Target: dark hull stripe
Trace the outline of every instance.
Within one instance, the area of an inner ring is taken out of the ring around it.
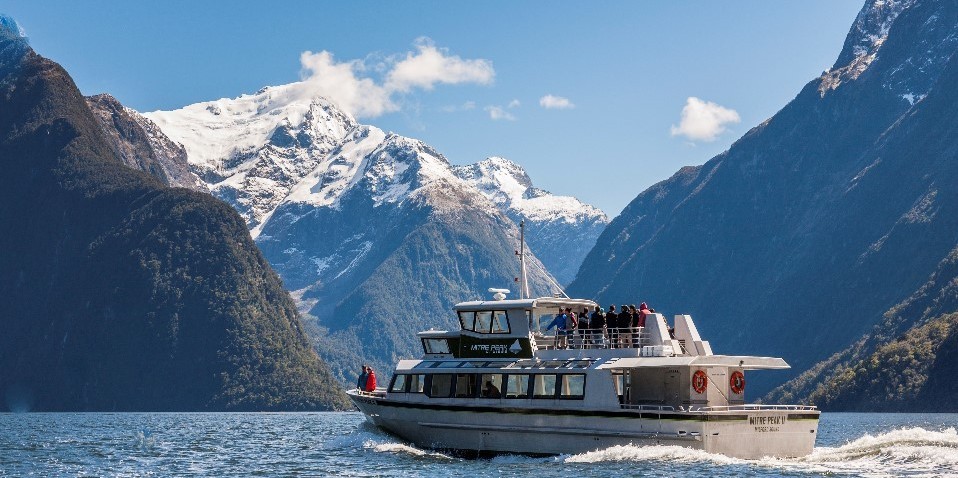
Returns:
[[[476,406],[399,402],[381,399],[361,398],[365,400],[386,407],[446,411],[505,414],[550,415],[586,417],[608,417],[654,419],[697,421],[736,421],[749,419],[747,414],[721,415],[712,415],[690,414],[678,412],[655,412],[631,410],[610,410],[606,411],[588,410],[558,409]],[[793,414],[786,411],[768,411],[781,414],[787,414],[789,420],[819,420],[819,414],[811,413],[797,413]]]

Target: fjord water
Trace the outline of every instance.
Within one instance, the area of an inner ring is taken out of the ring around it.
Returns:
[[[615,447],[584,454],[542,458],[503,456],[490,459],[468,460],[410,446],[367,425],[361,413],[218,414],[168,413],[129,413],[35,414],[0,414],[0,476],[359,476],[460,476],[467,477],[518,476],[553,477],[594,476],[958,476],[958,414],[823,414],[817,446],[812,455],[801,459],[745,461],[676,447]]]

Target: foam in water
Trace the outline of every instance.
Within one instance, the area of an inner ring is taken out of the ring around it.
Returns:
[[[738,464],[747,463],[747,461],[733,458],[718,454],[714,454],[699,450],[677,446],[647,446],[621,445],[586,453],[565,457],[564,461],[568,463],[589,463],[623,461],[663,461],[688,463],[705,462],[722,465]]]
[[[355,433],[334,438],[327,443],[325,448],[335,449],[360,448],[381,453],[388,453],[404,455],[415,457],[424,457],[448,460],[452,460],[452,457],[438,452],[423,450],[405,443],[400,442],[374,428],[360,426]]]
[[[818,447],[808,456],[795,459],[767,458],[755,461],[737,459],[693,449],[674,446],[616,446],[592,452],[563,457],[565,463],[593,463],[626,461],[639,462],[699,463],[724,466],[741,465],[792,472],[852,474],[870,476],[958,476],[958,433],[955,428],[933,431],[915,427],[899,429],[873,436],[867,434],[844,445],[836,447]]]

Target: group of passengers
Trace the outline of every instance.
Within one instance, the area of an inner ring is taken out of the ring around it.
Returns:
[[[655,310],[648,307],[645,301],[638,306],[632,305],[622,305],[617,313],[616,305],[610,305],[608,311],[596,305],[591,313],[585,307],[577,315],[571,307],[559,308],[559,312],[545,330],[556,329],[556,348],[632,348],[640,346],[641,332],[646,325],[646,320]]]
[[[372,367],[364,364],[362,367],[362,373],[358,376],[357,387],[358,391],[373,392],[376,390],[377,382],[375,373]]]

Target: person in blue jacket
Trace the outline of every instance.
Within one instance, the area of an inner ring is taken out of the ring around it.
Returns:
[[[568,331],[566,326],[568,317],[561,308],[547,328],[546,331],[556,328],[557,333],[556,348],[567,348],[567,339]]]

